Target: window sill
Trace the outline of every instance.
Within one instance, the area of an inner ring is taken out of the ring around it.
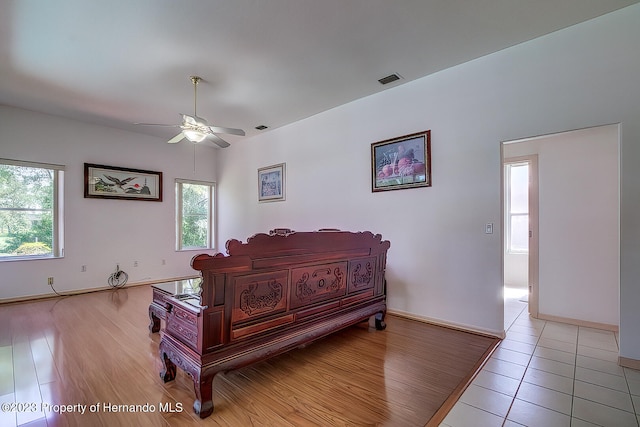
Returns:
[[[31,256],[10,256],[0,257],[0,263],[4,262],[21,261],[47,260],[64,258],[64,256],[56,256],[50,255],[46,256],[36,255]]]

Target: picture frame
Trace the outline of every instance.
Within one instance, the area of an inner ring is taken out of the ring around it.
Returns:
[[[162,202],[162,172],[127,168],[88,163],[84,163],[84,198],[91,198],[152,201]]]
[[[258,201],[263,202],[284,201],[286,193],[286,164],[284,163],[258,168]]]
[[[393,190],[423,187],[428,187],[432,186],[431,173],[431,151],[430,130],[423,131],[377,142],[371,144],[371,174],[372,192],[379,192]]]

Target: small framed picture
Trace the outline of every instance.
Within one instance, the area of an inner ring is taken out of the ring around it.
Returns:
[[[430,130],[382,141],[371,144],[371,168],[372,192],[431,186]]]
[[[258,202],[264,202],[281,201],[285,200],[285,188],[286,184],[285,169],[285,163],[273,165],[258,169]]]
[[[162,172],[134,169],[86,163],[84,165],[84,198],[103,198],[129,200],[162,201]]]

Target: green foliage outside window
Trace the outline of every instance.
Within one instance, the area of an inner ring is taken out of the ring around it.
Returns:
[[[16,256],[52,254],[53,238],[54,171],[50,169],[0,164],[0,256]]]
[[[202,185],[182,183],[182,247],[187,247],[196,248],[200,247],[204,248],[208,247],[208,240],[209,208],[210,204],[209,197],[209,185]]]

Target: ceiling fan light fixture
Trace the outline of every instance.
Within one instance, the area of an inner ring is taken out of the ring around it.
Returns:
[[[183,133],[188,140],[195,143],[203,141],[206,137],[206,134],[197,130],[188,129],[183,131]]]

